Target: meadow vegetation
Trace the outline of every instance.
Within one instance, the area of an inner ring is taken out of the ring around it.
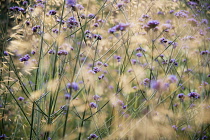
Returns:
[[[136,140],[153,140],[157,139],[166,140],[198,140],[210,138],[210,29],[209,23],[210,9],[210,2],[203,0],[197,1],[175,0],[67,0],[29,0],[7,5],[9,18],[13,20],[13,27],[0,36],[5,39],[2,43],[0,78],[0,139],[9,139],[56,140],[60,139],[69,140],[79,139]],[[2,32],[6,30],[1,28]]]

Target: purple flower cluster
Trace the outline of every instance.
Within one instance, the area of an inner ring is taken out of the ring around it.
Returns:
[[[117,31],[124,31],[131,25],[127,23],[119,23],[119,24],[113,27],[108,30],[109,33],[113,33]]]
[[[99,101],[100,98],[102,98],[98,95],[94,95],[93,98],[95,101]]]
[[[159,25],[159,21],[155,20],[151,20],[147,22],[147,25],[150,29],[154,28]]]
[[[184,93],[181,93],[176,96],[181,100],[179,101],[183,101],[185,97]]]
[[[200,98],[200,94],[199,94],[195,92],[190,92],[188,95],[188,97],[196,99]]]
[[[88,105],[92,108],[97,108],[97,104],[93,102],[92,102]]]
[[[76,91],[79,90],[79,87],[77,83],[75,82],[71,82],[73,83],[67,83],[67,88],[72,89]]]
[[[69,53],[65,50],[60,50],[59,52],[58,50],[58,55],[67,55]]]
[[[70,6],[71,7],[76,5],[77,1],[75,0],[66,0],[67,7],[68,6]]]
[[[187,18],[188,16],[188,14],[184,11],[178,11],[180,12],[176,12],[174,15],[178,18]]]
[[[99,137],[95,134],[89,134],[91,135],[87,138],[88,140],[97,138]]]
[[[79,24],[77,20],[73,17],[70,17],[67,22],[67,27],[71,29],[79,26]]]
[[[54,10],[50,10],[49,13],[49,15],[56,15],[57,12]]]
[[[25,9],[17,6],[12,6],[14,7],[10,7],[9,10],[15,12],[19,11],[23,13],[25,12]]]
[[[55,54],[55,50],[49,50],[48,53],[51,54]]]
[[[19,101],[23,101],[24,99],[24,97],[19,97],[18,99]]]
[[[18,60],[22,61],[20,62],[27,61],[30,59],[30,56],[27,54]]]
[[[36,31],[42,27],[39,25],[35,25],[37,26],[32,27],[32,31],[34,32],[38,32]]]

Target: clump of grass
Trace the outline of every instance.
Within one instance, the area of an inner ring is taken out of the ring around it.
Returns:
[[[210,121],[209,117],[210,113],[209,90],[210,75],[209,66],[209,23],[205,17],[209,10],[209,4],[205,2],[171,1],[164,0],[148,1],[131,1],[127,0],[117,1],[86,1],[64,0],[50,0],[44,1],[40,0],[32,1],[22,2],[18,5],[10,7],[9,15],[18,21],[7,41],[7,48],[2,52],[1,65],[1,126],[1,138],[22,139],[158,139],[207,139],[210,135],[209,131]]]

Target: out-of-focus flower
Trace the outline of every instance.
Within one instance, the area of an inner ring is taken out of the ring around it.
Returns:
[[[199,94],[195,92],[190,92],[188,95],[188,97],[196,99],[200,98],[200,94]]]
[[[168,79],[170,83],[176,83],[178,80],[176,76],[175,75],[172,75],[168,76]]]
[[[155,20],[151,20],[147,22],[147,26],[150,28],[154,28],[159,25],[159,21]]]
[[[49,15],[56,15],[57,12],[54,10],[50,10],[49,13]]]
[[[70,6],[71,7],[76,5],[77,1],[75,0],[66,0],[67,7],[68,6]]]
[[[99,137],[95,134],[89,134],[91,135],[87,138],[88,140],[97,138]]]
[[[67,88],[72,89],[76,91],[79,90],[79,87],[77,83],[75,82],[71,82],[73,83],[67,83]]]
[[[93,98],[95,101],[99,101],[101,97],[98,95],[94,95]]]
[[[208,24],[208,20],[206,19],[202,19],[201,24]]]
[[[59,52],[58,50],[58,55],[67,55],[69,53],[65,50],[60,50]]]
[[[25,56],[19,59],[21,62],[26,61],[27,61],[31,58],[30,57],[27,53]]]
[[[188,14],[187,13],[183,11],[178,11],[180,12],[176,12],[174,15],[178,18],[187,18],[188,16]]]
[[[88,105],[92,108],[97,108],[97,104],[93,102],[92,102]]]
[[[18,97],[19,102],[20,101],[23,101],[24,99],[24,97]]]
[[[71,98],[71,95],[68,93],[65,94],[65,99],[68,100]]]
[[[6,51],[3,52],[4,56],[8,56],[10,54]]]
[[[55,50],[49,50],[48,53],[51,54],[55,54]]]

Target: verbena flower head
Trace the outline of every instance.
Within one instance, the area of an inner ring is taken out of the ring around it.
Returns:
[[[76,91],[79,90],[79,87],[77,83],[75,82],[71,82],[73,83],[67,83],[67,88],[72,89]]]
[[[23,101],[24,99],[24,97],[18,97],[19,102],[20,101]]]
[[[178,11],[180,12],[176,12],[174,15],[178,18],[187,18],[188,16],[188,14],[187,13],[183,11]]]
[[[136,53],[137,58],[138,57],[142,57],[144,55],[141,53]]]
[[[155,20],[151,20],[147,22],[147,26],[150,28],[154,28],[159,25],[159,21]]]
[[[67,100],[71,99],[71,95],[68,93],[65,94],[65,99]]]
[[[181,93],[176,96],[179,98],[182,102],[185,97],[184,93]]]
[[[90,136],[86,139],[90,140],[91,139],[95,139],[99,137],[95,134],[90,134]]]
[[[57,12],[54,10],[50,10],[49,13],[49,15],[56,15]]]
[[[66,5],[71,7],[76,5],[77,1],[75,0],[66,0]]]
[[[171,75],[167,77],[169,78],[168,79],[170,83],[174,83],[178,82],[178,80],[176,76],[175,75]]]
[[[188,97],[196,99],[200,98],[200,94],[199,94],[195,92],[190,92],[188,95]]]
[[[19,59],[21,62],[26,61],[27,61],[31,58],[30,57],[27,53],[25,56]]]
[[[67,55],[69,53],[65,50],[60,50],[59,52],[58,50],[58,55]]]
[[[99,101],[100,98],[102,98],[98,95],[94,95],[93,98],[95,101]]]
[[[97,108],[97,104],[93,102],[92,102],[88,105],[92,108]]]

